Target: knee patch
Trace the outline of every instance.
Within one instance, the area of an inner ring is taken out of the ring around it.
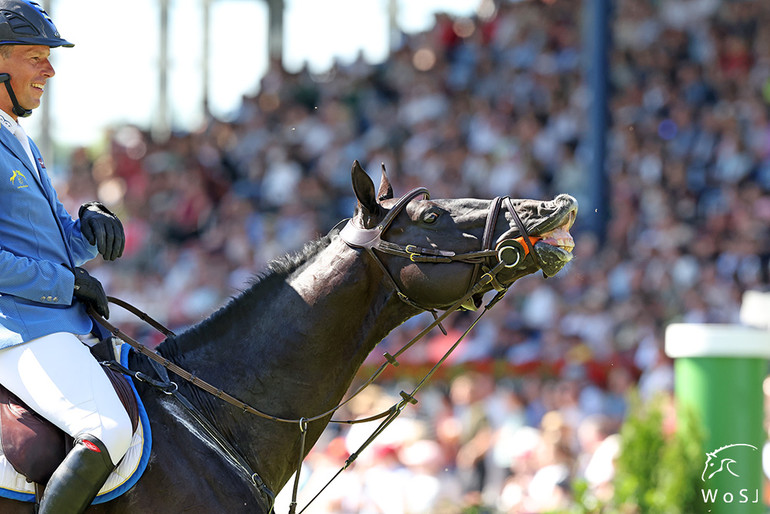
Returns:
[[[102,427],[100,440],[102,441],[113,463],[117,465],[127,451],[130,446],[133,434],[130,419],[126,415],[113,425]]]

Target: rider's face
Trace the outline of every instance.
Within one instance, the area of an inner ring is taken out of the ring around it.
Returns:
[[[53,76],[55,72],[49,60],[50,47],[42,45],[13,45],[9,57],[0,56],[0,72],[8,73],[11,77],[10,82],[19,104],[26,109],[36,109],[40,104],[41,99],[47,80]],[[12,112],[13,104],[5,88],[0,87],[0,109],[16,117]]]

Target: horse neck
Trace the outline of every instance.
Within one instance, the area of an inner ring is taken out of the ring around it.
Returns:
[[[315,417],[336,406],[341,400],[366,356],[386,334],[417,312],[396,298],[384,282],[380,271],[370,259],[335,239],[324,249],[312,256],[285,277],[267,277],[209,319],[177,338],[176,360],[198,376],[258,409],[278,417],[294,419]],[[295,426],[262,420],[253,416],[240,422],[216,400],[192,393],[217,422],[224,433],[261,467],[260,472],[271,487],[281,487],[294,470],[285,466],[289,459],[276,464],[268,455],[294,455],[297,433]],[[309,427],[307,451],[317,439],[328,421],[328,417]]]
[[[271,339],[278,338],[284,343],[279,347],[271,343],[269,352],[282,356],[290,362],[291,368],[302,372],[307,383],[318,382],[311,386],[317,395],[318,383],[323,385],[322,389],[338,389],[335,398],[340,398],[365,358],[379,341],[414,313],[396,298],[383,280],[381,272],[367,256],[349,248],[338,238],[324,251],[286,279],[286,292],[280,306],[273,312],[285,320],[279,323]],[[330,383],[330,373],[335,373],[340,383],[337,387]]]

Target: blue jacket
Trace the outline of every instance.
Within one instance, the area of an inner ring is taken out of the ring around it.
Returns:
[[[30,139],[30,144],[40,177],[35,172],[23,147],[10,131],[0,125],[0,349],[22,343],[55,332],[88,333],[93,325],[81,303],[73,299],[74,274],[61,265],[79,266],[97,255],[97,248],[89,244],[81,233],[79,220],[73,220],[60,202],[47,174],[39,149]]]

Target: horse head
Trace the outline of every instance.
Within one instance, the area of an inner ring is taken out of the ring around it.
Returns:
[[[578,201],[564,193],[549,201],[502,197],[491,200],[471,199],[431,199],[425,188],[419,188],[400,198],[394,198],[393,190],[384,168],[378,189],[356,160],[352,169],[352,181],[357,203],[354,217],[342,231],[341,236],[351,246],[368,249],[403,300],[421,309],[445,309],[466,295],[479,278],[504,259],[507,265],[462,306],[471,309],[479,308],[483,294],[492,289],[504,290],[520,278],[540,270],[548,277],[557,274],[572,258],[573,240],[569,232],[576,218]]]
[[[731,464],[736,462],[734,459],[726,458],[718,462],[717,455],[714,453],[706,453],[707,457],[701,479],[704,481],[711,478],[718,473],[727,469],[729,473],[734,476],[738,476],[730,467]],[[711,472],[706,476],[707,471]],[[717,469],[717,462],[719,466]]]

